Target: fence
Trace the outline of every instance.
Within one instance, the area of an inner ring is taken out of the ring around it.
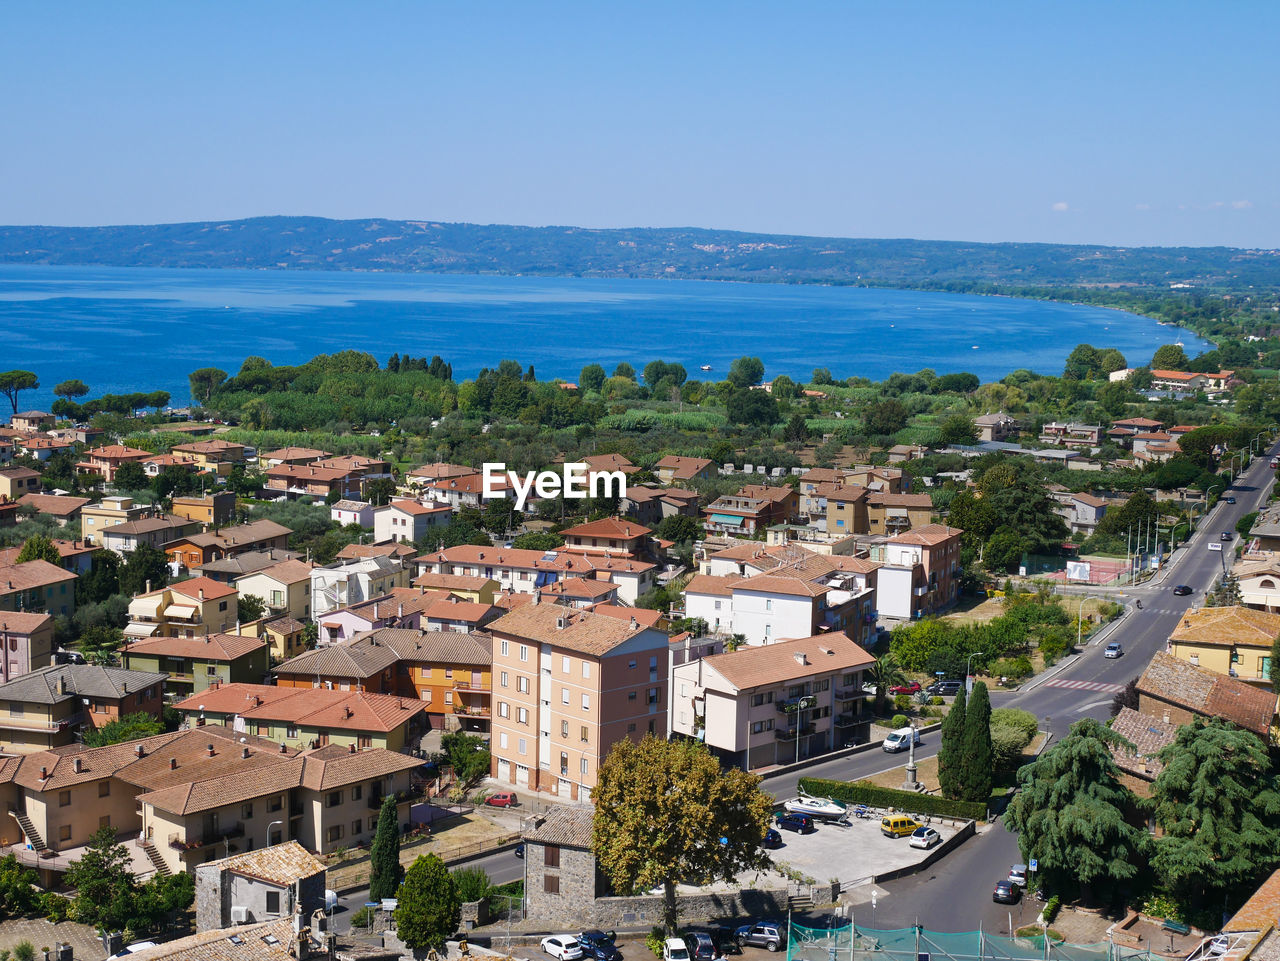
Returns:
[[[793,922],[788,933],[788,961],[892,961],[1137,961],[1165,961],[1165,957],[1144,949],[1126,947],[1109,942],[1083,945],[1071,944],[1041,935],[1023,938],[992,935],[980,931],[957,934],[933,932],[920,927],[891,930],[880,930],[858,927],[851,922],[828,928],[809,928]]]

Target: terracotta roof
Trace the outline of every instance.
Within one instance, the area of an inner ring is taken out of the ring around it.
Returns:
[[[276,460],[298,460],[305,459],[316,460],[330,456],[331,452],[310,448],[289,446],[268,452],[259,454],[259,461]]]
[[[232,451],[243,451],[245,445],[219,440],[209,440],[205,441],[173,446],[172,450],[183,452],[208,454],[213,453],[220,453]]]
[[[918,544],[928,546],[936,546],[954,536],[958,537],[964,532],[959,529],[939,524],[926,524],[889,539],[891,543]]]
[[[576,577],[566,577],[542,588],[543,593],[548,595],[578,598],[599,598],[617,593],[618,586],[606,581]]]
[[[40,478],[42,475],[38,472],[29,468],[23,467],[5,467],[0,469],[0,477],[4,477],[15,480],[20,479]]]
[[[393,588],[387,593],[341,609],[371,621],[383,617],[394,616],[398,617],[427,610],[432,604],[449,596],[446,591],[428,591],[412,588]],[[339,613],[333,610],[327,617]]]
[[[428,708],[421,700],[384,694],[314,688],[293,688],[241,683],[235,683],[207,689],[173,705],[176,709],[191,713],[220,714],[251,719],[285,721],[317,728],[388,732],[394,730]]]
[[[691,479],[712,466],[712,461],[704,458],[697,458],[669,455],[656,462],[655,469],[661,469],[668,468],[672,470],[672,476],[677,479]]]
[[[561,532],[566,538],[570,536],[601,538],[632,539],[643,537],[651,533],[650,529],[636,522],[614,517],[591,522],[566,529]]]
[[[1106,506],[1107,502],[1105,499],[1086,493],[1075,493],[1070,495],[1070,499],[1087,505],[1094,508]]]
[[[477,624],[494,611],[493,606],[486,603],[478,603],[462,600],[452,596],[446,596],[435,599],[425,611],[428,618],[439,620],[450,620]]]
[[[261,541],[291,534],[293,530],[270,520],[264,519],[217,530],[188,535],[179,539],[198,547],[229,548],[254,544]]]
[[[301,785],[312,790],[320,791],[404,770],[411,770],[421,765],[421,759],[408,755],[377,748],[353,751],[338,745],[329,745],[306,753],[301,756],[305,766],[302,774]]]
[[[839,484],[827,485],[823,484],[814,489],[814,494],[839,502],[850,503],[868,499],[873,494],[868,487],[857,485],[845,485]]]
[[[103,537],[118,537],[166,531],[174,532],[195,526],[194,522],[181,516],[168,514],[157,517],[145,517],[115,525],[106,528],[101,532]],[[173,541],[167,541],[164,546],[170,545]]]
[[[341,499],[330,505],[331,510],[342,511],[348,511],[357,513],[371,506],[370,502],[347,499]]]
[[[93,554],[103,549],[97,546],[89,545],[82,541],[71,541],[63,539],[53,539],[52,543],[63,560],[87,554]],[[19,545],[13,547],[0,549],[0,568],[14,565],[23,547]]]
[[[177,583],[168,586],[168,590],[179,593],[196,600],[200,600],[200,592],[203,591],[203,600],[208,601],[230,596],[239,592],[235,588],[203,576],[199,576]]]
[[[427,485],[432,489],[444,492],[453,492],[482,494],[484,488],[482,475],[478,473],[437,478]],[[509,486],[509,479],[504,475],[499,475],[491,480],[491,487],[496,490],[503,490]]]
[[[479,591],[490,585],[497,587],[497,582],[482,576],[477,576],[425,573],[414,579],[412,583],[415,587],[432,588],[447,590],[472,591]]]
[[[413,516],[420,516],[450,512],[451,508],[446,504],[436,504],[428,506],[414,500],[402,499],[389,502],[388,509],[395,509]]]
[[[354,642],[324,647],[302,653],[282,663],[274,669],[274,674],[281,675],[329,678],[335,677],[365,679],[379,674],[397,662],[398,658],[395,652],[388,647],[375,644],[358,644]]]
[[[156,654],[165,656],[203,660],[232,661],[265,647],[267,643],[257,638],[228,634],[216,633],[192,638],[146,638],[130,642],[118,649],[133,654]]]
[[[261,570],[243,576],[261,575],[275,580],[283,584],[292,584],[310,580],[310,572],[318,566],[313,562],[296,559],[288,559]]]
[[[165,673],[136,671],[88,664],[68,664],[45,667],[20,676],[0,686],[0,700],[17,701],[28,703],[55,704],[81,695],[107,699],[118,699],[163,682],[169,675]],[[0,622],[10,621],[16,616],[48,619],[49,615],[17,615],[0,613]],[[66,690],[61,689],[65,682]]]
[[[70,496],[27,493],[18,499],[18,504],[29,505],[40,513],[61,517],[69,516],[82,508],[87,504],[91,503],[91,499]]]
[[[133,448],[119,444],[102,446],[86,451],[83,456],[87,458],[112,459],[145,459],[153,456],[153,452]]]
[[[827,672],[856,670],[874,663],[874,657],[842,633],[837,632],[759,646],[740,647],[737,651],[708,656],[702,660],[708,669],[712,669],[739,691],[767,685],[774,685]],[[804,664],[797,657],[803,656]]]
[[[745,485],[738,490],[737,496],[747,498],[776,502],[784,500],[796,493],[790,486]]]
[[[644,627],[656,627],[664,616],[662,612],[643,608],[627,607],[604,603],[599,603],[591,606],[590,610],[594,613],[629,621],[633,618]]]
[[[304,629],[305,625],[301,622],[289,616],[280,616],[263,622],[263,627],[281,634],[288,634],[295,633]]]
[[[407,476],[439,478],[445,478],[470,475],[479,473],[475,468],[443,462],[438,462],[430,464],[423,465],[409,471]]]
[[[1111,729],[1133,744],[1133,749],[1120,746],[1111,746],[1110,750],[1117,764],[1120,768],[1146,780],[1154,780],[1163,767],[1157,756],[1162,749],[1176,740],[1178,725],[1125,707],[1119,713],[1112,722]]]
[[[1222,930],[1226,932],[1247,931],[1264,931],[1280,923],[1280,869],[1269,876],[1239,909]]]
[[[247,551],[231,556],[197,565],[192,571],[223,573],[237,577],[246,574],[268,569],[284,560],[301,558],[299,553],[278,548],[272,548],[265,551]]]
[[[307,481],[332,482],[350,477],[350,471],[342,468],[324,468],[307,465],[281,464],[268,469],[266,473],[269,479],[296,480]]]
[[[48,623],[52,623],[52,614],[42,613],[5,611],[0,613],[0,633],[29,634],[40,629]],[[0,691],[4,690],[4,685],[0,684]],[[21,675],[25,677],[31,675]]]
[[[649,628],[638,625],[633,629],[628,621],[553,604],[541,603],[523,606],[506,614],[488,625],[491,635],[502,635],[568,649],[595,656],[601,656]]]
[[[704,594],[727,597],[731,597],[734,586],[742,582],[746,579],[736,575],[719,576],[698,574],[692,577],[686,584],[684,589],[685,593]]]
[[[870,494],[869,503],[891,507],[924,508],[931,509],[932,501],[929,495],[925,494],[897,493],[880,491]]]
[[[591,846],[594,821],[594,807],[573,807],[561,805],[552,805],[547,811],[544,818],[523,835],[524,841],[537,843],[571,847],[589,850]]]
[[[826,594],[830,588],[800,576],[786,572],[779,571],[759,574],[741,581],[734,585],[733,591],[752,591],[766,593],[810,597],[816,597]]]
[[[476,666],[489,666],[492,662],[492,642],[488,635],[459,632],[421,631],[393,628],[384,628],[357,635],[350,644],[362,643],[369,637],[394,651],[401,660]],[[532,600],[531,595],[523,595]]]
[[[203,866],[224,869],[236,874],[283,886],[325,871],[327,867],[293,839],[269,847],[247,852],[211,862],[204,862]]]
[[[385,557],[401,559],[415,555],[416,551],[411,545],[403,543],[368,544],[353,544],[345,546],[335,557],[339,560],[361,559],[371,557]]]
[[[816,467],[810,469],[799,477],[800,483],[811,483],[815,484],[822,483],[841,484],[847,473],[840,469]]]
[[[77,575],[42,559],[0,567],[0,595],[43,587],[75,580]]]
[[[1157,652],[1137,683],[1139,692],[1206,717],[1219,716],[1243,728],[1267,738],[1275,713],[1277,695],[1254,687],[1243,681],[1201,669],[1171,654]]]
[[[587,464],[590,472],[611,471],[621,471],[628,474],[639,470],[629,459],[622,455],[614,453],[610,454],[593,455],[581,459]]]
[[[1228,647],[1240,645],[1270,648],[1280,633],[1280,615],[1240,606],[1206,607],[1188,610],[1170,637],[1170,642]]]
[[[1161,421],[1140,417],[1134,417],[1114,421],[1113,426],[1120,426],[1160,428],[1164,425]]]

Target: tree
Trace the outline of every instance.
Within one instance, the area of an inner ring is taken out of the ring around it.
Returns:
[[[583,367],[579,376],[579,388],[584,391],[599,391],[607,376],[604,369],[599,363],[592,363]]]
[[[1175,344],[1165,344],[1156,349],[1149,366],[1153,369],[1174,370],[1186,370],[1189,361],[1182,347]]]
[[[365,484],[364,495],[370,504],[376,507],[388,504],[395,495],[397,490],[397,486],[394,480],[389,478],[376,478]]]
[[[77,642],[77,649],[87,662],[99,665],[115,664],[118,650],[124,643],[123,633],[119,628],[107,625],[99,625],[84,629]]]
[[[702,538],[704,532],[698,520],[684,515],[670,515],[659,522],[654,532],[659,539],[668,540],[678,544],[695,541]]]
[[[482,738],[459,731],[444,734],[441,739],[441,747],[443,755],[451,767],[458,782],[465,786],[486,775],[490,768],[490,753],[487,742]]]
[[[482,900],[489,896],[493,886],[484,868],[473,867],[455,869],[451,871],[458,893],[460,901],[464,904]]]
[[[1133,747],[1129,742],[1094,719],[1083,719],[1072,726],[1066,738],[1019,771],[1020,789],[1007,811],[1006,826],[1017,833],[1023,862],[1036,858],[1040,875],[1048,891],[1066,894],[1074,890],[1085,903],[1108,903],[1121,885],[1139,875],[1148,845],[1145,831],[1127,822],[1126,815],[1137,800],[1120,782],[1120,772],[1110,751],[1110,745]]]
[[[165,586],[168,582],[169,575],[168,558],[164,552],[145,544],[140,544],[130,552],[119,572],[119,586],[123,593],[133,596]]]
[[[62,567],[62,556],[50,538],[44,535],[36,534],[26,540],[16,558],[15,563],[21,563],[39,559],[59,567]]]
[[[211,400],[213,392],[223,385],[227,379],[227,372],[215,367],[207,367],[196,370],[189,374],[189,381],[192,397],[203,406],[207,406]]]
[[[1176,740],[1158,754],[1163,767],[1152,786],[1151,809],[1164,834],[1156,840],[1151,866],[1162,883],[1184,901],[1198,903],[1211,896],[1216,899],[1238,891],[1248,890],[1280,864],[1280,793],[1264,743],[1252,733],[1238,728],[1218,716],[1206,721],[1200,717],[1178,729]]]
[[[617,364],[612,376],[616,378],[624,378],[632,381],[636,381],[636,373],[634,367],[630,364],[624,361]]]
[[[989,539],[983,551],[983,561],[987,569],[993,572],[1009,573],[1018,565],[1025,550],[1024,542],[1015,532],[1003,528]]]
[[[555,550],[563,546],[564,538],[560,535],[549,532],[530,531],[516,536],[512,541],[513,548],[517,549],[545,551]]]
[[[726,406],[726,413],[730,421],[736,424],[766,427],[778,422],[780,418],[777,402],[767,392],[756,390],[736,390],[729,396]]]
[[[941,733],[941,741],[938,756],[938,777],[941,790],[945,797],[954,799],[961,797],[963,785],[966,779],[965,764],[965,757],[963,753],[963,737],[965,728],[966,694],[963,686],[956,696],[953,704],[943,721]]]
[[[87,731],[83,736],[83,744],[87,747],[100,747],[164,733],[165,728],[163,722],[146,713],[138,712],[111,721],[99,728]]]
[[[89,393],[90,389],[82,380],[76,379],[73,379],[61,382],[53,388],[53,393],[57,396],[68,400],[85,396]]]
[[[638,744],[626,738],[616,743],[600,769],[592,799],[595,805],[593,848],[600,868],[616,890],[630,894],[662,885],[664,892],[663,924],[670,935],[677,930],[676,884],[706,884],[716,880],[731,882],[741,871],[765,867],[768,855],[759,845],[767,829],[772,802],[759,788],[760,777],[735,768],[724,770],[703,744],[685,740],[670,742],[648,733]]]
[[[1065,363],[1063,377],[1068,379],[1079,380],[1091,379],[1097,375],[1100,365],[1099,353],[1097,349],[1088,344],[1079,344],[1069,355]]]
[[[976,443],[977,438],[977,431],[971,419],[961,414],[954,414],[945,418],[939,425],[939,442],[948,445],[956,444],[965,445]]]
[[[868,408],[865,416],[866,432],[873,436],[886,436],[895,434],[906,426],[909,414],[903,404],[894,398],[890,398],[883,401],[872,403]]]
[[[114,829],[102,826],[91,837],[83,856],[68,867],[65,877],[66,884],[77,892],[73,900],[74,915],[79,922],[110,930],[120,930],[127,926],[133,915],[134,899],[137,889],[136,878],[130,869],[131,859],[124,845],[117,843]]]
[[[803,443],[809,439],[810,433],[804,413],[795,412],[788,420],[784,429],[784,439],[789,442]]]
[[[267,606],[265,600],[258,596],[250,594],[240,594],[237,601],[237,620],[243,623],[257,621],[267,613]]]
[[[394,897],[396,892],[404,878],[404,870],[400,860],[400,827],[396,799],[392,793],[383,798],[375,835],[370,852],[370,899],[376,901]]]
[[[38,894],[36,887],[37,879],[36,873],[20,864],[14,854],[10,853],[0,859],[0,918],[17,918],[30,914],[37,904]]]
[[[763,378],[765,368],[763,363],[758,357],[741,357],[732,361],[727,377],[728,381],[739,389],[743,389],[760,384]]]
[[[456,933],[461,917],[461,904],[454,880],[438,855],[429,854],[418,857],[406,874],[397,894],[398,902],[395,917],[397,932],[402,942],[411,949],[443,951],[446,940]]]
[[[113,551],[103,550],[94,553],[89,570],[82,574],[77,589],[77,602],[82,603],[98,603],[119,592],[119,572],[121,565],[120,556]]]
[[[20,391],[38,389],[39,385],[37,376],[33,372],[22,370],[12,370],[5,372],[0,372],[0,394],[6,397],[10,401],[13,413],[18,414],[18,395]]]
[[[145,489],[149,486],[150,480],[142,466],[133,460],[122,464],[116,469],[113,482],[116,490],[133,491],[140,491]]]
[[[989,695],[986,683],[979,680],[973,687],[973,691],[967,706],[963,728],[961,796],[967,801],[984,802],[990,798],[992,787],[992,747],[990,726],[991,710]]]
[[[869,679],[876,687],[874,710],[878,716],[883,716],[886,712],[887,695],[890,687],[905,683],[906,675],[896,655],[891,651],[879,656],[868,670]]]

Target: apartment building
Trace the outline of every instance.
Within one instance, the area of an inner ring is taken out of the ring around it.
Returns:
[[[534,600],[489,624],[493,644],[494,702],[491,775],[500,782],[573,800],[586,800],[595,786],[599,766],[615,742],[625,738],[636,740],[649,733],[665,738],[667,731],[668,638],[665,633],[634,621],[543,603],[536,593]]]
[[[1267,688],[1271,686],[1270,674],[1272,654],[1276,638],[1280,636],[1280,615],[1243,606],[1189,608],[1168,639],[1167,653],[1204,670],[1239,679]]]
[[[400,560],[380,555],[375,555],[315,568],[310,572],[312,616],[317,620],[332,611],[390,593],[393,588],[409,587],[410,572]]]
[[[153,512],[154,508],[148,505],[138,504],[130,497],[115,496],[103,498],[99,504],[84,506],[81,510],[82,537],[88,543],[102,546],[101,535],[103,530],[120,524],[139,519]]]
[[[528,594],[563,577],[586,577],[604,580],[617,585],[619,599],[633,606],[639,596],[655,587],[657,570],[656,564],[631,558],[557,551],[545,552],[508,548],[496,548],[461,545],[414,558],[418,574],[443,574],[485,578],[496,581],[502,590]]]
[[[237,682],[260,683],[267,677],[269,669],[268,643],[256,637],[227,634],[208,634],[197,638],[160,637],[131,640],[119,649],[122,665],[125,669],[164,673],[168,675],[165,685],[166,692],[176,697],[197,693],[213,685]]]
[[[893,619],[908,620],[943,611],[954,605],[958,598],[960,567],[960,529],[938,524],[929,524],[899,535],[871,549],[872,560],[882,564],[877,573],[877,594],[876,605],[880,616]]]
[[[286,616],[305,621],[311,617],[311,573],[317,565],[309,561],[289,559],[262,570],[243,575],[235,579],[235,586],[240,596],[255,596],[262,599],[270,616]]]
[[[243,553],[287,549],[290,529],[273,521],[265,519],[212,531],[194,532],[172,539],[164,548],[172,563],[192,570],[209,562]]]
[[[0,616],[5,612],[49,613],[53,615],[71,616],[75,611],[75,585],[78,577],[73,573],[40,558],[31,561],[0,566]]]
[[[789,486],[772,487],[761,485],[744,485],[737,493],[720,497],[708,507],[703,509],[704,526],[708,533],[723,533],[735,536],[751,537],[769,527],[782,523],[792,523],[799,518],[799,494]]]
[[[192,637],[231,630],[238,621],[238,592],[236,588],[204,577],[197,577],[136,596],[129,604],[129,622],[125,629],[125,638],[178,637]]]
[[[415,500],[393,500],[389,504],[373,509],[373,528],[375,542],[413,543],[426,536],[431,529],[447,526],[452,519],[453,511],[449,506],[440,504],[425,505]]]
[[[152,452],[128,447],[124,445],[117,444],[94,448],[85,452],[81,461],[75,464],[75,472],[79,475],[97,474],[102,476],[108,484],[114,483],[116,473],[123,464],[130,463],[140,463],[154,456]]]
[[[132,670],[83,664],[44,666],[0,685],[0,754],[23,754],[52,749],[75,743],[82,731],[97,729],[126,715],[144,713],[157,718],[162,717],[164,673]]]
[[[170,513],[210,526],[221,526],[229,523],[235,515],[236,495],[228,490],[199,496],[174,496],[171,500]]]
[[[0,613],[0,679],[8,681],[50,664],[54,645],[54,619],[50,614],[18,611]]]

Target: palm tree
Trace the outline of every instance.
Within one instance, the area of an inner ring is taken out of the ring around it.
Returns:
[[[886,712],[886,701],[889,687],[905,683],[907,679],[904,670],[892,652],[886,652],[878,657],[868,671],[871,680],[876,686],[874,709],[877,716],[883,716]]]

